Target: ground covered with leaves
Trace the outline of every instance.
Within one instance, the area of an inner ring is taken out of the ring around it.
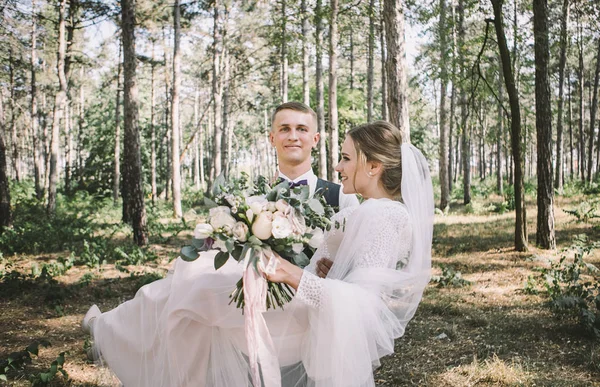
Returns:
[[[600,275],[592,265],[600,267],[600,246],[593,247],[600,238],[600,205],[597,191],[573,187],[557,198],[555,207],[558,250],[548,251],[535,249],[535,197],[528,196],[528,233],[531,244],[529,252],[518,253],[513,250],[513,216],[509,194],[501,197],[482,190],[475,192],[473,203],[465,207],[454,202],[447,214],[437,214],[434,236],[433,277],[418,311],[403,337],[396,341],[396,353],[384,359],[374,375],[379,386],[600,386],[600,298],[598,294]],[[185,221],[172,221],[167,206],[149,207],[151,246],[141,250],[130,243],[130,231],[119,223],[120,208],[105,200],[84,195],[60,202],[57,217],[48,219],[36,202],[19,201],[18,197],[32,197],[26,192],[16,194],[15,228],[0,238],[0,385],[101,386],[108,383],[106,374],[85,357],[89,342],[80,328],[80,321],[89,306],[94,303],[107,310],[132,297],[141,286],[163,277],[179,249],[190,238],[193,225],[204,213],[196,197],[189,200]]]

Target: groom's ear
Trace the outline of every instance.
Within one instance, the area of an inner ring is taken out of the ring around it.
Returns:
[[[313,149],[317,145],[320,139],[320,134],[319,132],[315,132],[313,139]]]

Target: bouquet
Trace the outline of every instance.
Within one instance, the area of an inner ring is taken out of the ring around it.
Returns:
[[[231,257],[245,265],[244,270],[254,270],[263,277],[273,251],[301,267],[306,266],[315,250],[322,244],[325,230],[330,230],[330,219],[334,211],[325,201],[320,191],[310,198],[308,186],[290,188],[289,182],[284,181],[273,186],[269,184],[267,179],[261,176],[253,183],[249,182],[247,175],[242,173],[242,177],[228,184],[221,181],[216,181],[212,199],[205,199],[205,204],[210,208],[207,222],[196,226],[191,245],[182,247],[181,258],[187,261],[193,261],[199,257],[199,252],[215,249],[219,251],[214,257],[214,266],[216,270],[223,266]],[[267,281],[266,308],[281,307],[292,298],[291,288],[284,284]],[[244,308],[243,276],[238,282],[235,289],[230,296],[231,300],[238,308]]]

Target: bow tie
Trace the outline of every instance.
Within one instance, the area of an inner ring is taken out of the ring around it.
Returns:
[[[289,181],[285,179],[281,178],[279,178],[277,182],[277,184],[278,184],[284,181],[288,181],[289,183],[289,188],[292,189],[296,187],[308,185],[308,183],[307,179],[300,180],[296,182]]]

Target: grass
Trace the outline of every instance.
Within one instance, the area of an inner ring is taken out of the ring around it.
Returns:
[[[555,207],[558,251],[545,251],[532,246],[527,254],[513,251],[513,211],[501,214],[475,212],[453,202],[448,214],[436,216],[433,255],[433,275],[442,275],[441,264],[451,268],[470,283],[463,286],[441,286],[431,283],[426,291],[421,305],[403,337],[397,340],[395,353],[383,359],[375,375],[377,386],[600,386],[600,342],[586,335],[571,319],[558,319],[546,305],[547,299],[543,294],[527,294],[523,290],[529,274],[538,275],[536,268],[559,256],[560,249],[569,246],[575,235],[586,234],[590,240],[600,240],[599,221],[580,222],[561,210],[574,208],[592,196],[571,195],[557,198]],[[102,310],[107,310],[132,297],[140,286],[164,275],[181,244],[190,237],[195,218],[188,219],[189,230],[184,231],[166,217],[167,211],[156,209],[155,218],[160,221],[151,249],[156,257],[150,261],[126,266],[128,271],[119,270],[117,263],[110,261],[98,267],[76,265],[47,283],[32,279],[15,290],[4,277],[0,282],[0,360],[40,339],[48,339],[53,345],[39,350],[39,355],[22,369],[8,373],[9,386],[30,386],[29,376],[45,371],[60,352],[69,351],[64,367],[70,378],[57,377],[51,386],[106,386],[107,376],[85,358],[86,335],[79,330],[79,323],[90,304],[97,303]],[[49,253],[12,255],[0,258],[0,273],[7,268],[28,274],[33,266],[54,262],[60,257],[69,258],[69,250]],[[535,207],[530,199],[528,210],[528,234],[530,242],[535,240]],[[119,211],[96,217],[101,224],[114,223]],[[115,228],[112,239],[128,239],[127,229]],[[493,208],[488,205],[498,199],[490,195],[487,199],[476,198],[482,205],[476,208]],[[589,260],[600,266],[600,251],[595,251]]]

